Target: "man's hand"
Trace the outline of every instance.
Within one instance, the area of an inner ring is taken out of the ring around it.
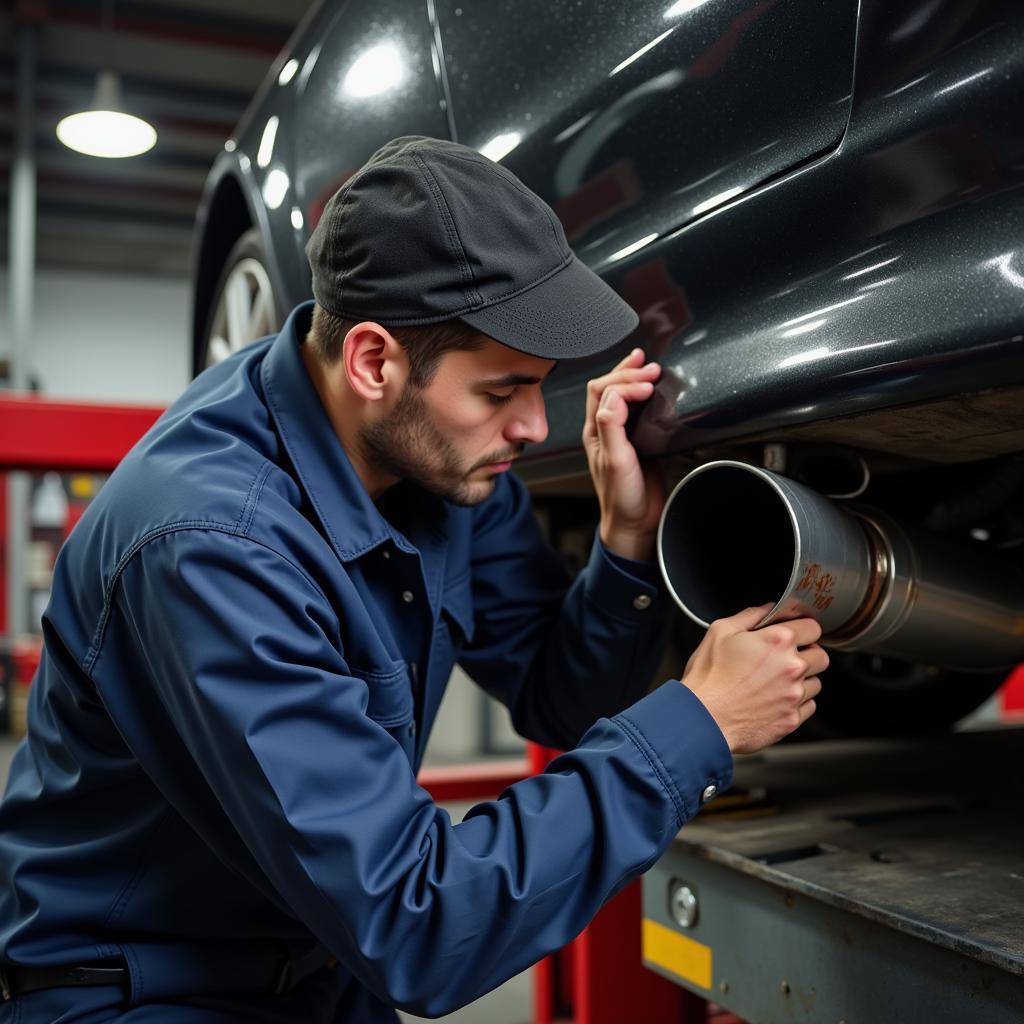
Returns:
[[[601,511],[599,535],[606,548],[624,557],[649,561],[653,556],[658,526],[666,498],[664,483],[657,466],[642,466],[625,430],[629,403],[645,401],[650,397],[661,369],[657,363],[643,363],[644,353],[637,347],[609,373],[588,383],[585,425],[582,438]]]
[[[707,634],[689,660],[682,680],[704,704],[721,729],[732,753],[753,753],[776,742],[805,722],[815,712],[815,698],[822,688],[818,676],[828,665],[828,655],[817,643],[822,627],[812,618],[795,619],[754,630],[771,606],[767,605],[712,622]]]

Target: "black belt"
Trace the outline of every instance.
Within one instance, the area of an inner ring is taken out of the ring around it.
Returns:
[[[35,991],[52,988],[112,985],[129,986],[129,976],[127,968],[121,959],[95,961],[84,964],[48,966],[30,966],[8,965],[0,966],[0,990],[4,1001]]]

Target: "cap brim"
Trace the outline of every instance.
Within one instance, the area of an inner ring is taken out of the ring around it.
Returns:
[[[637,327],[639,320],[633,309],[615,293],[613,289],[574,255],[563,268],[537,285],[506,300],[472,312],[461,314],[460,319],[503,344],[528,354],[551,359],[572,359],[594,355],[619,343]]]

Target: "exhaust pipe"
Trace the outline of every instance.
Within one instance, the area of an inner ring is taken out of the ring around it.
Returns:
[[[842,508],[803,485],[772,472],[740,462],[715,461],[696,468],[675,487],[665,506],[658,532],[658,556],[662,574],[675,601],[687,615],[701,626],[750,606],[773,604],[759,626],[805,614],[822,624],[824,645],[834,649],[861,651],[959,670],[997,670],[1024,661],[1024,572],[985,549],[905,527],[878,510],[865,507]]]

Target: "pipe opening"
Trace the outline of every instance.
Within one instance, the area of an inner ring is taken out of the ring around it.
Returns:
[[[768,482],[749,470],[725,466],[697,473],[678,489],[666,512],[660,541],[665,572],[676,595],[690,614],[705,624],[752,606],[778,602],[786,592],[795,561],[796,545],[793,525],[782,498]]]

